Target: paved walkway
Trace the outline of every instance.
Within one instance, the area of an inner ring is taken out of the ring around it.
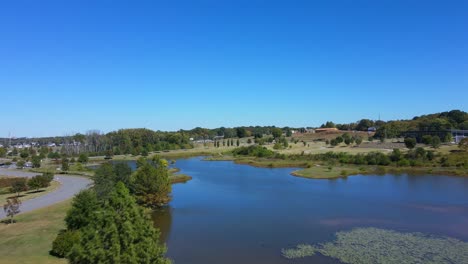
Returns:
[[[22,202],[20,209],[22,213],[27,212],[44,207],[66,200],[72,197],[80,191],[87,188],[92,181],[83,177],[73,176],[55,175],[55,179],[61,183],[60,187],[54,191],[36,198]],[[4,176],[27,177],[32,177],[39,174],[14,170],[8,170],[0,168],[0,175]],[[0,201],[1,208],[0,209],[0,219],[5,218],[6,215],[3,209],[4,201]]]

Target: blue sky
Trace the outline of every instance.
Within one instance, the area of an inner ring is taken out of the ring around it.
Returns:
[[[458,109],[468,111],[468,1],[270,1],[48,1],[27,1],[17,0],[0,3],[0,88],[3,112],[0,136],[38,136],[61,135],[96,129],[106,132],[121,128],[144,127],[157,130],[177,130],[182,128],[250,125],[317,126],[329,119],[342,124],[364,118],[378,119],[379,112],[383,120],[409,118],[416,115]]]

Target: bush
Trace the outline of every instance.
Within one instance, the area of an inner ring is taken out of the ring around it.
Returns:
[[[415,138],[405,138],[404,142],[406,147],[409,149],[413,149],[416,145],[416,143],[417,143]]]
[[[52,249],[50,252],[51,255],[62,258],[66,257],[71,251],[72,247],[80,241],[80,236],[78,231],[62,230],[61,230],[54,241],[53,242]]]
[[[83,153],[79,155],[78,162],[81,163],[87,163],[89,159],[87,155]]]
[[[406,159],[402,159],[398,161],[397,165],[401,167],[405,167],[410,165],[410,162]]]
[[[233,152],[234,155],[252,156],[259,157],[271,157],[275,156],[275,152],[272,151],[267,149],[267,148],[260,146],[250,146],[246,147],[242,147],[234,149]]]

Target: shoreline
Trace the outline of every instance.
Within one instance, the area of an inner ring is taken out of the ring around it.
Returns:
[[[289,173],[293,176],[310,179],[332,179],[345,178],[349,176],[378,174],[376,175],[393,174],[424,175],[451,176],[464,177],[468,177],[468,172],[462,168],[452,167],[434,167],[430,166],[416,167],[400,167],[388,166],[366,165],[339,164],[333,165],[327,165],[320,162],[315,162],[299,160],[262,159],[251,157],[220,156],[220,157],[211,156],[204,159],[206,161],[232,161],[237,164],[246,165],[262,168],[302,168]]]

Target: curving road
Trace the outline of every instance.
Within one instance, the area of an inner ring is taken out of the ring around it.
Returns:
[[[72,197],[80,191],[87,188],[91,183],[92,181],[83,177],[73,176],[55,175],[55,179],[61,183],[60,187],[54,191],[36,198],[22,202],[20,209],[22,213],[27,212],[44,207],[66,200]],[[0,168],[0,175],[4,176],[27,177],[29,178],[39,174],[20,171],[16,171],[3,169]],[[0,209],[0,219],[7,217],[2,206]],[[3,201],[0,201],[0,205],[3,205]]]

